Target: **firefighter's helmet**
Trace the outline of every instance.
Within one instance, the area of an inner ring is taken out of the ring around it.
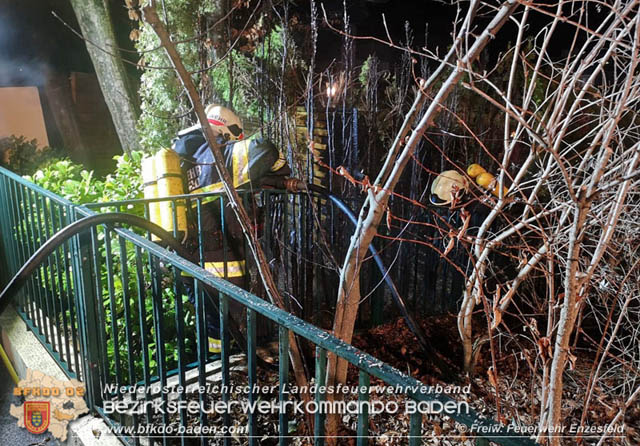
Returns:
[[[242,122],[238,116],[226,107],[214,104],[209,104],[205,110],[208,121],[215,134],[223,136],[228,141],[235,141],[243,139],[243,126]],[[179,137],[202,127],[198,124],[196,124],[179,132]]]
[[[431,188],[431,193],[436,196],[442,202],[438,203],[432,200],[433,204],[445,205],[451,203],[456,196],[460,196],[467,190],[468,184],[468,180],[461,174],[454,170],[448,170],[441,173],[433,182]]]

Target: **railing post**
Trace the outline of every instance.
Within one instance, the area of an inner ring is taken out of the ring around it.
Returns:
[[[316,363],[315,365],[316,381],[318,388],[315,395],[315,400],[318,407],[320,407],[322,402],[326,399],[325,391],[324,393],[319,390],[326,385],[326,371],[327,355],[326,350],[316,345]],[[324,426],[325,420],[324,412],[317,410],[315,415],[314,428],[314,446],[324,446],[325,442],[324,438],[325,432]]]
[[[369,394],[370,376],[364,371],[360,369],[359,376],[359,390],[358,401],[360,404],[357,423],[357,446],[367,446],[368,442],[369,430],[368,431],[369,423],[368,410]]]
[[[76,285],[76,305],[78,317],[78,327],[80,334],[84,372],[81,377],[86,386],[88,406],[92,409],[101,405],[102,401],[102,393],[100,387],[100,347],[98,332],[95,328],[98,323],[96,304],[98,300],[95,291],[91,268],[90,256],[93,255],[91,248],[91,233],[85,232],[77,236],[72,245]]]
[[[280,385],[279,400],[281,407],[279,418],[279,446],[286,446],[289,444],[288,437],[288,416],[286,408],[288,382],[289,364],[289,333],[288,329],[281,325],[279,327],[279,381]]]
[[[422,443],[422,439],[421,435],[422,431],[422,414],[418,411],[416,411],[410,415],[410,421],[409,446],[420,446]]]

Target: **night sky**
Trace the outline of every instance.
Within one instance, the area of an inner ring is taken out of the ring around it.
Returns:
[[[60,73],[68,73],[72,71],[91,72],[93,68],[83,41],[76,36],[62,23],[51,14],[53,10],[74,29],[79,28],[68,0],[0,0],[0,86],[17,85],[42,85],[48,71],[53,70]],[[405,22],[409,22],[413,37],[413,47],[420,50],[425,44],[425,29],[428,29],[427,45],[433,52],[437,48],[441,55],[450,44],[453,30],[452,24],[456,16],[456,8],[436,0],[409,1],[403,0],[350,0],[346,2],[353,34],[360,36],[373,36],[386,39],[382,16],[386,17],[389,32],[395,43],[402,44],[405,40]],[[358,40],[355,44],[354,62],[357,67],[373,52],[382,60],[383,66],[390,67],[399,61],[401,52],[388,46],[368,40]],[[319,71],[341,56],[342,37],[320,25],[316,66]],[[128,36],[133,22],[128,20],[123,0],[109,0],[116,29],[119,45],[132,49]],[[508,23],[492,45],[488,59],[493,61],[515,38],[515,26]],[[332,0],[323,2],[329,18],[341,22],[343,14],[343,1]],[[291,13],[298,15],[303,23],[309,22],[309,1],[300,1],[291,7]],[[558,42],[550,48],[559,58],[567,48],[560,32]],[[132,76],[139,75],[134,66],[126,65]],[[534,21],[530,28],[530,35],[535,32],[538,24]],[[538,19],[540,26],[549,20],[541,15]],[[320,22],[322,18],[321,1],[317,3]],[[598,20],[598,12],[592,11],[593,19]],[[306,35],[301,35],[297,40],[308,40]],[[480,18],[478,25],[483,25]]]
[[[79,29],[69,2],[58,0],[22,0],[18,2],[7,0],[0,0],[0,85],[43,85],[47,70],[54,70],[63,73],[74,71],[88,72],[93,71],[84,43],[50,12],[54,11],[72,27]],[[414,46],[418,48],[424,45],[425,25],[429,23],[429,47],[447,45],[450,40],[451,22],[455,10],[436,1],[410,2],[399,0],[355,0],[346,2],[354,34],[374,36],[384,38],[385,34],[382,22],[382,13],[386,16],[390,34],[397,43],[404,42],[405,22],[408,19],[414,35]],[[342,37],[321,26],[318,44],[318,67],[341,55],[338,49],[341,44]],[[382,59],[391,64],[400,57],[399,51],[370,41],[358,41],[355,50],[356,64],[361,63],[370,53],[375,52]],[[112,12],[118,33],[119,44],[130,46],[128,35],[130,26],[122,0],[111,0]],[[343,13],[342,1],[324,2],[329,17],[341,18]],[[308,18],[308,2],[301,2],[297,10],[302,19]]]

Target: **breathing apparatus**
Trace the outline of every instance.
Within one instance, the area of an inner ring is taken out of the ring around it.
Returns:
[[[145,199],[156,199],[185,194],[179,155],[172,150],[162,148],[155,155],[147,157],[142,160],[142,173]],[[174,203],[169,200],[149,202],[149,219],[167,231],[186,234],[187,228],[187,214],[184,200],[175,201],[175,219],[174,215]],[[227,108],[215,104],[211,104],[205,108],[209,124],[216,135],[221,135],[226,141],[239,141],[243,139],[243,124],[239,117]],[[246,155],[248,151],[246,147],[239,147],[239,152],[246,156],[234,157],[233,170],[234,186],[242,185],[245,176],[248,177],[248,163]],[[180,137],[201,128],[200,123],[177,132]]]
[[[144,199],[164,198],[184,194],[184,189],[179,156],[171,150],[163,148],[154,155],[142,159],[142,173],[144,188]],[[149,202],[149,220],[161,227],[168,232],[173,233],[174,229],[180,234],[185,235],[187,230],[187,223],[186,206],[184,200],[175,201],[175,220],[174,216],[174,203],[170,200]]]
[[[476,183],[486,190],[490,191],[494,196],[499,197],[500,188],[497,180],[494,175],[486,171],[483,167],[475,163],[470,165],[467,169],[467,173],[471,178],[475,179]],[[503,197],[506,197],[509,189],[505,186],[503,186]]]

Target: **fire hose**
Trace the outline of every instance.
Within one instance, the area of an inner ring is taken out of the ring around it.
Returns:
[[[63,228],[46,241],[27,261],[5,287],[0,294],[0,313],[2,313],[14,295],[26,281],[32,272],[51,254],[63,243],[72,237],[92,227],[107,224],[118,226],[126,225],[138,227],[149,232],[157,237],[180,256],[190,260],[192,255],[168,232],[161,227],[143,218],[129,214],[121,213],[105,213],[85,217]],[[429,345],[423,332],[418,324],[409,312],[376,248],[370,243],[369,250],[389,289],[396,305],[399,309],[409,328],[416,337],[421,348],[426,353],[430,354],[434,351]],[[309,190],[325,197],[335,204],[348,218],[354,226],[358,223],[354,213],[344,201],[334,194],[321,187],[311,184],[306,185],[297,179],[288,179],[285,183],[286,189],[298,193]],[[241,348],[245,349],[246,343],[244,337],[232,318],[228,318],[231,334]],[[213,290],[205,287],[210,304],[217,310],[214,300],[211,296]]]
[[[406,322],[409,329],[415,335],[422,350],[426,353],[430,354],[434,352],[430,346],[421,328],[409,312],[405,303],[390,276],[389,271],[385,266],[375,246],[371,243],[369,246],[369,250],[382,276],[390,291],[394,301]],[[285,181],[285,186],[287,190],[298,192],[303,192],[307,189],[320,195],[328,199],[336,205],[348,218],[354,226],[357,226],[357,219],[354,213],[344,201],[336,195],[317,185],[311,184],[305,184],[301,181],[296,179],[290,179]]]
[[[143,218],[134,215],[122,213],[105,213],[90,216],[80,219],[61,229],[44,243],[25,263],[0,293],[0,314],[4,311],[12,298],[41,263],[61,245],[72,237],[90,228],[100,225],[108,224],[117,227],[124,225],[134,226],[149,232],[159,238],[160,242],[172,249],[180,256],[191,261],[191,255],[172,235],[161,227]],[[232,317],[228,319],[230,333],[240,347],[246,352],[246,341]],[[212,287],[205,285],[205,294],[214,310],[219,311],[212,296],[215,291]],[[258,356],[257,359],[260,364],[266,367],[274,367]]]

